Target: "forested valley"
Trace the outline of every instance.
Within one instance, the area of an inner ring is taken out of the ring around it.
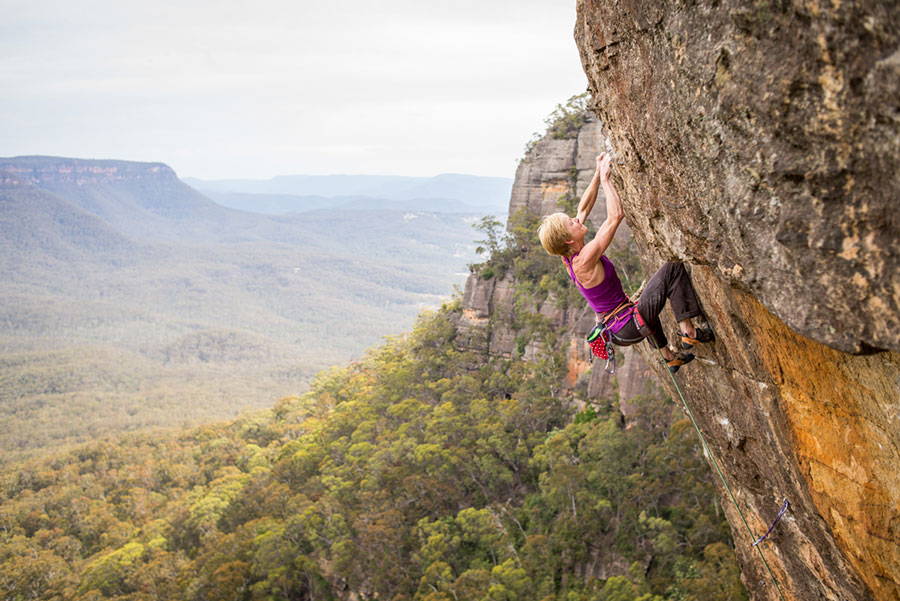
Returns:
[[[636,398],[637,413],[625,421],[615,402],[577,403],[578,390],[562,389],[566,362],[558,333],[541,315],[521,311],[521,334],[539,342],[544,352],[528,360],[521,354],[488,360],[455,344],[461,305],[458,298],[420,317],[412,332],[371,350],[361,361],[319,374],[308,394],[281,399],[270,411],[174,434],[129,434],[9,467],[3,475],[0,502],[0,597],[12,600],[302,600],[375,599],[436,601],[493,600],[636,601],[746,599],[725,520],[691,425],[668,398]],[[561,269],[515,226],[503,242],[493,241],[493,254],[473,271],[525,270],[537,284],[517,290],[524,308],[531,297],[560,286]]]
[[[40,157],[0,158],[0,423],[0,465],[113,434],[156,428],[181,428],[236,417],[241,411],[267,409],[280,397],[303,393],[317,371],[358,358],[366,348],[410,329],[421,309],[438,307],[455,285],[463,283],[468,262],[475,259],[472,226],[482,213],[443,212],[450,201],[421,198],[405,207],[382,207],[380,198],[357,199],[354,208],[334,206],[279,215],[232,209],[218,205],[180,180],[172,169],[161,163]],[[507,197],[491,179],[460,176],[459,195]]]

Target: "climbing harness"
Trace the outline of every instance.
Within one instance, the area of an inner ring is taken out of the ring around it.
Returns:
[[[614,342],[625,346],[639,342],[650,335],[650,330],[638,310],[635,303],[626,297],[625,301],[611,311],[601,316],[599,321],[587,336],[587,340],[594,355],[602,359],[606,360],[605,371],[610,374],[615,374],[615,355]],[[630,311],[630,315],[635,321],[641,337],[636,339],[620,339],[608,327],[618,318],[623,316],[625,311]]]
[[[673,373],[668,373],[681,401],[682,406],[692,423],[700,439],[703,450],[716,472],[731,501],[738,513],[751,538],[755,536],[725,477],[696,420]],[[786,498],[784,504],[766,534],[756,540],[752,546],[757,550],[758,554],[782,601],[787,601],[784,593],[765,557],[759,544],[768,537],[778,522],[790,506]]]
[[[786,512],[790,507],[789,499],[784,499],[783,504],[781,508],[773,521],[764,535],[760,536],[753,544],[754,547],[762,542],[767,539],[774,529],[776,525],[781,519]]]

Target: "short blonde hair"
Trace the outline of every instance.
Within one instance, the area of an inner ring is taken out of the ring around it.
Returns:
[[[548,254],[554,255],[567,256],[570,251],[570,246],[567,242],[570,238],[570,234],[566,226],[570,217],[564,213],[559,212],[542,217],[538,230],[538,234],[541,244]]]

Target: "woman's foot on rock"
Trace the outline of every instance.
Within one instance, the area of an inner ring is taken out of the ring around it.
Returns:
[[[682,332],[677,333],[681,341],[681,348],[684,350],[689,350],[693,348],[695,344],[708,343],[715,340],[715,336],[713,332],[710,328],[696,328],[696,333],[692,336]]]
[[[681,366],[691,362],[695,357],[695,355],[691,353],[686,353],[680,352],[676,354],[674,359],[668,360],[665,361],[670,373],[674,374],[679,370]]]

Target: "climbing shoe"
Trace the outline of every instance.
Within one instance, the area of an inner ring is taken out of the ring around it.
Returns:
[[[711,342],[715,340],[715,336],[713,332],[710,328],[696,328],[695,336],[691,337],[684,333],[679,332],[675,335],[680,336],[681,346],[682,350],[690,350],[697,344]]]
[[[669,371],[673,374],[677,372],[680,368],[682,366],[690,362],[695,358],[695,354],[689,353],[679,352],[673,360],[665,361]]]

